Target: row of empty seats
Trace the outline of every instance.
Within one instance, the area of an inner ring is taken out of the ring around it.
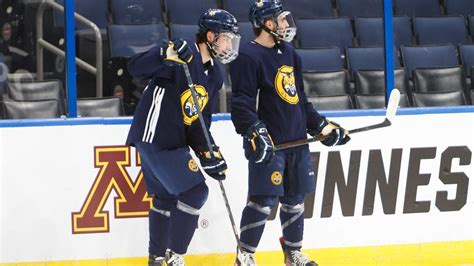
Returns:
[[[308,100],[319,110],[339,110],[362,109],[366,109],[385,108],[385,94],[357,94],[353,97],[344,93],[343,95],[332,95],[326,96],[308,97]],[[474,91],[471,91],[467,97],[463,92],[457,91],[451,92],[414,92],[411,99],[405,94],[401,94],[400,107],[421,107],[460,106],[470,104],[474,99]]]
[[[200,15],[209,8],[223,8],[234,14],[239,21],[248,21],[249,8],[256,0],[161,0],[82,0],[75,2],[75,8],[78,13],[86,15],[101,28],[106,28],[108,20],[115,24],[148,24],[161,22],[179,24],[196,24]],[[352,18],[359,17],[383,17],[383,0],[284,0],[283,3],[286,9],[290,10],[297,17],[306,19],[324,17],[344,16]],[[468,16],[474,14],[474,7],[471,0],[393,0],[393,15],[398,16],[428,16],[457,15]],[[62,23],[58,14],[58,24]],[[55,0],[62,4],[64,0]]]
[[[57,118],[66,115],[67,111],[65,95],[60,80],[46,80],[48,81],[26,82],[7,82],[6,87],[6,92],[3,96],[3,100],[0,101],[0,118],[9,119],[38,118]],[[104,98],[81,98],[77,100],[77,115],[84,117],[96,116],[101,117],[106,117],[121,116],[126,115],[121,97],[106,97]]]

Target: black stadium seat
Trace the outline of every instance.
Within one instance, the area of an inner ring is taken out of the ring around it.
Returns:
[[[167,38],[164,24],[160,23],[155,24],[131,25],[117,25],[113,24],[109,25],[109,31],[108,29],[109,37],[110,53],[111,57],[130,57],[135,54],[149,50],[152,46],[161,45],[162,41]]]
[[[446,67],[453,67],[459,65],[457,54],[457,50],[454,45],[448,44],[450,45],[417,46],[402,46],[401,51],[402,57],[406,71],[407,76],[411,79],[413,72],[414,68],[423,68]]]
[[[122,101],[121,97],[108,97],[104,98],[86,98],[78,99],[77,104],[77,115],[83,117],[110,117],[121,116],[125,115],[124,107]]]
[[[232,14],[234,15],[238,22],[248,22],[249,20],[249,10],[253,3],[255,3],[255,0],[223,0],[223,8],[228,11]]]
[[[344,70],[338,70],[340,71],[314,72],[303,72],[303,78],[305,90],[307,91],[309,96],[320,95],[337,95],[350,94],[350,86],[346,71]]]
[[[363,47],[374,46],[384,46],[384,39],[383,18],[365,18],[355,17],[355,27],[357,38],[358,38],[359,46]],[[413,45],[413,34],[412,32],[410,18],[406,16],[398,16],[393,18],[393,35],[394,45],[396,49],[399,49],[400,45]]]
[[[418,43],[420,45],[441,44],[450,43],[454,45],[465,44],[469,44],[469,36],[464,17],[460,16],[453,17],[417,17],[413,18],[414,33]]]
[[[418,68],[414,70],[414,90],[417,92],[431,92],[464,91],[466,87],[465,79],[462,67],[458,66],[459,67],[441,68]]]
[[[302,59],[302,67],[303,71],[331,71],[340,70],[344,68],[343,63],[341,57],[339,48],[335,47],[330,47],[326,48],[320,48],[296,49],[296,51]]]
[[[352,19],[356,17],[383,17],[383,0],[336,0],[337,8],[339,16],[346,16]]]
[[[241,35],[241,39],[240,43],[246,43],[246,42],[254,40],[256,36],[255,35],[253,29],[253,24],[252,26],[251,22],[240,22],[239,20],[238,24],[239,30],[239,34]]]
[[[355,72],[355,89],[356,93],[361,94],[370,94],[385,93],[385,75],[384,70],[360,70]],[[403,94],[408,92],[409,90],[408,80],[407,79],[403,68],[399,68],[394,70],[394,83],[395,87]]]
[[[61,114],[65,114],[66,110],[65,103],[65,96],[64,91],[61,84],[61,81],[57,80],[45,80],[47,81],[24,82],[7,82],[7,94],[10,99],[17,101],[45,100],[52,99],[57,100],[59,105],[59,109]]]
[[[304,19],[300,19],[296,21],[298,29],[297,37],[298,39],[300,48],[311,48],[322,47],[337,46],[342,53],[346,47],[354,46],[352,28],[350,19],[346,17],[339,17],[337,18]]]
[[[385,97],[386,97],[384,93],[380,94],[356,94],[355,96],[355,100],[356,108],[359,109],[372,109],[385,108]],[[406,94],[401,94],[399,106],[402,107],[410,107],[410,104],[408,98]]]
[[[444,2],[446,10],[446,14],[449,15],[462,15],[467,17],[469,15],[473,15],[474,13],[474,5],[472,0],[444,0]]]
[[[168,23],[197,25],[200,15],[202,14],[210,8],[218,8],[216,0],[191,0],[193,1],[185,0],[164,0],[165,7],[168,19]]]
[[[313,105],[317,110],[349,110],[354,108],[350,95],[336,95],[334,96],[316,96],[308,97],[308,99]]]
[[[367,70],[384,69],[385,65],[385,61],[384,57],[385,53],[383,47],[370,47],[368,48],[347,48],[346,53],[347,64],[351,74],[351,77],[354,78],[354,72],[362,69]],[[400,62],[398,57],[396,53],[394,53],[394,65],[396,68],[400,67]]]
[[[59,118],[61,115],[58,101],[54,99],[48,100],[39,100],[25,101],[3,100],[1,103],[4,114],[4,119],[16,119],[39,118]]]
[[[460,45],[459,49],[460,51],[461,62],[464,67],[465,71],[465,75],[468,77],[471,77],[471,75],[470,71],[473,66],[474,68],[474,45]]]
[[[423,16],[430,17],[441,16],[441,9],[438,0],[393,0],[393,4],[394,14],[397,16],[403,15],[410,16],[416,16],[420,17]]]
[[[180,38],[186,39],[189,40],[195,40],[196,33],[197,33],[199,29],[197,25],[198,24],[170,24],[169,26],[171,39]]]
[[[455,91],[451,92],[413,92],[413,103],[414,107],[422,107],[443,106],[457,106],[466,105],[466,100],[463,92],[459,91]]]
[[[309,19],[321,17],[330,17],[334,16],[333,11],[331,0],[283,0],[283,4],[285,9],[291,11],[294,18],[303,19]],[[237,0],[235,1],[241,1]]]
[[[160,1],[140,0],[110,0],[110,8],[112,19],[113,24],[125,24],[129,25],[142,24],[150,24],[163,23],[161,5]]]

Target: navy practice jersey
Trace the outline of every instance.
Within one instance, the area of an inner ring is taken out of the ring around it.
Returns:
[[[182,66],[178,65],[170,66],[163,61],[160,55],[161,47],[157,46],[148,51],[134,56],[129,61],[128,70],[134,78],[142,80],[151,79],[135,111],[133,120],[126,143],[131,146],[140,141],[156,144],[159,149],[168,150],[188,146],[194,149],[207,148],[206,141],[197,115],[197,111]],[[196,90],[200,107],[208,127],[210,127],[212,113],[215,109],[217,92],[222,87],[223,79],[220,70],[213,60],[204,65],[197,44],[187,41],[195,56],[188,65]]]
[[[241,45],[238,58],[230,64],[230,70],[232,85],[232,120],[238,133],[244,135],[252,124],[258,120],[263,120],[275,144],[302,139],[306,138],[306,129],[314,129],[322,118],[307,99],[304,89],[300,58],[292,46],[282,41],[276,48],[267,48],[253,41],[248,43]]]

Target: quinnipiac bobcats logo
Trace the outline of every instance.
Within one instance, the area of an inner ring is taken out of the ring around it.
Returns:
[[[271,182],[275,185],[279,185],[281,184],[283,179],[281,173],[277,171],[276,171],[272,173],[271,178]]]
[[[299,102],[299,97],[297,92],[294,74],[294,67],[284,65],[279,68],[275,78],[274,85],[278,95],[285,101],[289,103],[294,105]]]
[[[199,170],[199,168],[197,164],[194,160],[195,159],[190,159],[188,163],[188,168],[193,172],[198,172]]]
[[[196,106],[194,103],[190,89],[188,89],[181,94],[181,102],[183,118],[186,125],[191,125],[194,121],[198,119],[197,113],[198,114]],[[199,85],[195,85],[196,95],[197,93],[197,98],[201,112],[205,107],[209,100],[209,96],[206,90],[203,86]]]

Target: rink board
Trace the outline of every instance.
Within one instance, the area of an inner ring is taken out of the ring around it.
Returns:
[[[318,143],[311,144],[313,165],[318,178],[315,194],[308,196],[305,203],[305,231],[304,248],[323,265],[474,265],[474,213],[472,152],[474,148],[474,113],[454,113],[397,116],[396,124],[391,127],[353,135],[349,145],[329,149]],[[0,128],[0,265],[144,265],[147,252],[147,211],[150,201],[143,192],[143,182],[135,149],[123,146],[129,126],[128,122],[114,125],[90,125],[6,127]],[[209,178],[210,196],[202,210],[197,230],[186,259],[189,265],[228,265],[232,262],[235,243],[218,184]],[[234,215],[238,222],[246,199],[246,161],[243,155],[241,138],[236,134],[230,120],[214,121],[212,132],[229,165],[228,179],[224,182]],[[257,258],[260,265],[281,265],[282,256],[279,247],[280,226],[278,219],[269,219],[260,246]],[[381,116],[333,118],[349,129],[381,121]],[[382,180],[388,181],[386,185],[379,185]]]

